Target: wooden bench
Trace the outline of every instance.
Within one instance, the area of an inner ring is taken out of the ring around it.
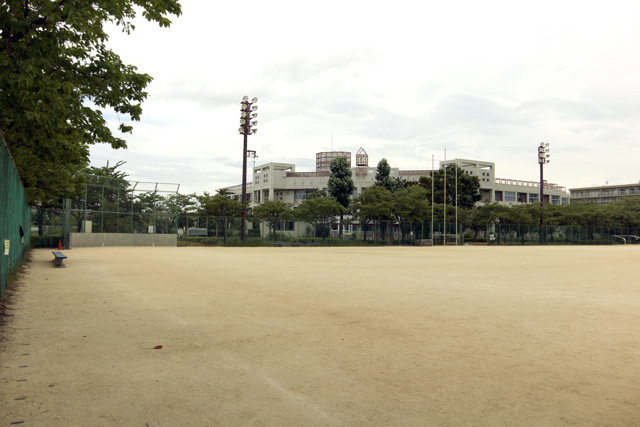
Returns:
[[[63,252],[57,251],[52,251],[53,254],[55,258],[51,261],[54,262],[57,267],[64,267],[64,259],[67,259],[67,256],[62,253]]]

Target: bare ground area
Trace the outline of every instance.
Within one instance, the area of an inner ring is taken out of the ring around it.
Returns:
[[[238,248],[88,248],[69,250],[66,268],[54,268],[49,250],[37,250],[8,308],[0,344],[0,423],[44,426],[95,425],[159,426],[232,425],[286,426],[391,425],[638,425],[640,421],[640,246],[604,247]]]

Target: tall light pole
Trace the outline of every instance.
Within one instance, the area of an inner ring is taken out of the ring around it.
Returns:
[[[246,206],[247,202],[246,189],[246,175],[248,151],[247,148],[248,135],[255,134],[257,131],[257,112],[258,106],[256,104],[258,100],[255,96],[250,102],[248,96],[244,96],[241,102],[241,112],[239,133],[244,136],[243,153],[242,191],[241,201],[242,205],[241,224],[241,240],[245,242],[246,226]]]
[[[433,231],[434,217],[434,198],[435,182],[434,184],[435,178],[434,155],[432,155],[432,162],[431,179],[432,183],[431,198],[431,224],[430,231],[431,245],[434,246],[435,244],[435,240],[433,235],[434,229]]]
[[[540,223],[539,244],[546,244],[546,236],[544,232],[544,218],[543,205],[544,201],[543,196],[544,183],[543,176],[543,165],[550,162],[550,151],[548,143],[541,142],[538,148],[538,162],[540,166]]]
[[[446,147],[444,150],[444,198],[443,196],[444,210],[443,219],[444,223],[443,228],[444,228],[443,241],[443,246],[446,246],[446,235],[447,231],[446,227],[447,209],[447,188],[446,171],[447,167],[446,162]]]
[[[455,221],[456,227],[455,225],[456,241],[456,247],[458,244],[458,192],[458,166],[456,162],[455,166],[456,170],[455,171]]]

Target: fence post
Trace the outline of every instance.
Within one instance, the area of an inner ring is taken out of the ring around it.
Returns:
[[[69,249],[70,240],[71,206],[71,199],[65,198],[63,201],[62,229],[62,244],[65,249]]]

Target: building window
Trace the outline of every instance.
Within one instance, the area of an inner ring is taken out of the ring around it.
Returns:
[[[295,190],[294,195],[294,199],[297,200],[303,200],[307,198],[310,194],[315,192],[317,190]]]
[[[501,191],[495,191],[495,200],[496,202],[500,202],[503,201],[503,192]]]
[[[539,202],[539,195],[536,193],[529,193],[529,203],[535,203]]]
[[[558,195],[551,195],[551,204],[560,205],[560,196]]]
[[[516,200],[516,194],[515,192],[505,191],[505,201],[510,202],[515,202]]]
[[[527,193],[519,193],[521,192],[517,193],[517,201],[520,203],[527,203]]]
[[[294,230],[294,222],[292,221],[280,221],[275,223],[275,229],[277,230],[286,231],[290,231]]]
[[[570,201],[570,199],[566,197],[563,197],[562,200],[562,206],[566,206],[569,205]]]

